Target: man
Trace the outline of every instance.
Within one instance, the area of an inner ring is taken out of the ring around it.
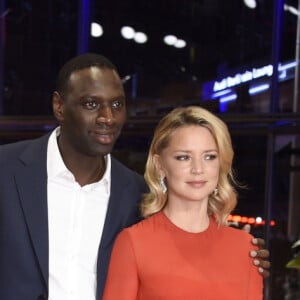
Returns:
[[[147,187],[142,177],[129,169],[113,158],[110,154],[126,120],[125,95],[122,82],[114,65],[104,56],[93,54],[85,54],[74,58],[65,64],[59,73],[56,90],[53,94],[53,112],[60,126],[51,133],[36,140],[18,142],[0,147],[0,300],[68,299],[77,300],[101,299],[105,282],[111,250],[115,237],[120,230],[139,220],[139,200]],[[255,252],[262,274],[268,277],[269,262],[258,259],[269,257],[266,249]]]

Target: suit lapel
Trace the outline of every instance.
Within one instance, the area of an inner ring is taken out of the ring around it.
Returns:
[[[17,188],[19,192],[21,204],[22,205],[29,233],[36,256],[47,288],[48,288],[48,223],[47,200],[47,169],[46,165],[47,161],[47,147],[48,135],[31,144],[23,153],[20,159],[23,163],[23,167],[19,169],[15,176]]]
[[[111,177],[111,192],[107,212],[107,214],[104,226],[101,242],[101,247],[108,247],[115,238],[120,229],[125,226],[129,216],[134,210],[133,205],[134,201],[132,201],[134,193],[130,191],[132,189],[128,175],[122,168],[120,168],[118,163],[112,158]]]

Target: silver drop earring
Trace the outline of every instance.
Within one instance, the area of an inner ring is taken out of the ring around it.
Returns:
[[[167,187],[164,180],[164,177],[161,176],[160,179],[160,186],[162,190],[163,193],[165,194],[167,191]]]
[[[218,195],[218,188],[215,188],[213,192],[213,195],[216,196]]]

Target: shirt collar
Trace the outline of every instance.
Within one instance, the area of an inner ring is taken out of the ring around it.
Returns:
[[[73,174],[69,171],[65,165],[59,150],[58,145],[57,138],[60,134],[60,127],[57,127],[51,134],[49,138],[47,152],[47,167],[48,179],[52,179],[59,176],[67,176],[71,179],[72,177],[75,182]],[[110,190],[111,178],[111,158],[110,154],[105,156],[106,168],[103,176],[101,180],[95,183],[86,186],[96,187],[97,189],[97,185],[103,183],[106,187],[107,194]]]

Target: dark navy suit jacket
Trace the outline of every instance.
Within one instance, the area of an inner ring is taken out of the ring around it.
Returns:
[[[9,144],[0,147],[0,300],[24,300],[47,299],[48,291],[48,223],[47,200],[47,151],[49,134],[38,139]],[[108,265],[114,239],[120,230],[135,223],[140,219],[138,205],[142,194],[148,189],[142,177],[116,160],[112,157],[111,172],[111,192],[109,200],[108,209],[98,253],[97,278],[97,300],[101,300],[107,273]]]

